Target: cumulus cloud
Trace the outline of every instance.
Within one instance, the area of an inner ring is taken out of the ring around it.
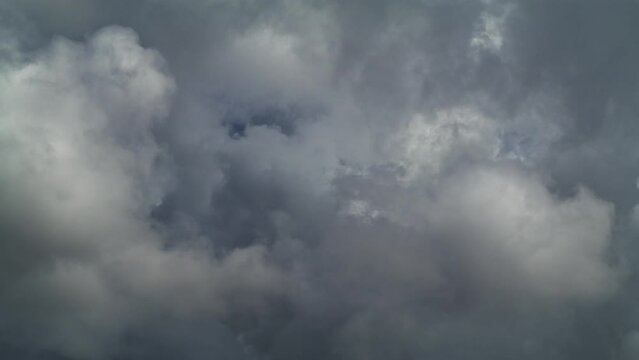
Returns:
[[[454,233],[459,231],[464,252],[468,252],[462,260],[466,264],[476,264],[472,268],[478,278],[470,282],[479,285],[479,290],[506,287],[518,288],[542,296],[582,298],[604,294],[614,288],[614,275],[603,260],[610,239],[612,215],[612,206],[600,200],[582,187],[573,198],[561,201],[549,194],[542,184],[529,175],[510,171],[481,169],[456,177],[441,190],[438,206],[444,214],[435,216],[436,222],[443,222]],[[486,279],[491,283],[483,284]]]
[[[639,7],[633,3],[481,1],[475,2],[405,1],[234,1],[98,0],[53,2],[8,0],[0,9],[0,357],[35,359],[470,359],[633,359],[637,352],[636,284],[638,212],[636,126],[638,88],[636,30]]]
[[[2,145],[3,243],[3,292],[10,294],[2,299],[5,331],[12,328],[38,340],[34,346],[52,348],[72,357],[99,358],[106,356],[105,346],[129,321],[131,315],[149,310],[174,313],[223,313],[228,306],[226,300],[236,304],[259,305],[259,294],[276,294],[284,289],[283,277],[266,263],[264,249],[256,246],[234,251],[219,261],[205,246],[166,248],[165,235],[148,220],[148,213],[166,191],[170,180],[162,165],[162,151],[151,136],[154,123],[166,116],[175,83],[165,72],[163,60],[157,52],[140,47],[134,31],[116,27],[102,29],[83,44],[57,39],[25,65],[17,66],[3,75],[2,106],[3,127],[0,136]],[[223,293],[246,292],[247,299],[225,300]]]

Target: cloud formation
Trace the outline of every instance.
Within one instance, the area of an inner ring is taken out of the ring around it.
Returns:
[[[28,359],[424,359],[633,359],[638,356],[636,296],[638,213],[637,109],[639,47],[632,36],[638,29],[639,6],[633,3],[480,1],[474,2],[406,1],[180,1],[68,0],[57,2],[8,0],[0,6],[0,314],[0,357]]]

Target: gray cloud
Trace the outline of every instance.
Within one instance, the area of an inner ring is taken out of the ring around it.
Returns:
[[[153,121],[165,116],[175,82],[162,71],[162,59],[156,52],[140,48],[134,32],[120,28],[105,28],[83,45],[60,39],[55,41],[29,64],[5,73],[3,90],[2,172],[3,194],[3,231],[6,240],[3,244],[4,292],[10,294],[2,299],[7,329],[13,327],[39,339],[34,345],[53,348],[73,357],[99,358],[106,356],[104,348],[127,323],[147,311],[191,314],[195,311],[204,314],[225,312],[229,301],[240,307],[259,305],[262,289],[268,294],[281,288],[283,279],[277,270],[264,263],[264,249],[257,245],[234,251],[218,262],[204,246],[164,250],[163,232],[155,229],[148,219],[148,210],[160,201],[169,180],[158,162],[161,151],[151,136]],[[226,299],[226,292],[234,298],[237,293],[244,294],[240,299]]]
[[[637,115],[636,32],[638,7],[633,2],[587,2],[297,1],[254,2],[250,1],[10,1],[0,7],[0,138],[0,356],[30,359],[420,359],[539,359],[634,359],[637,355],[636,273],[637,169],[634,119]]]

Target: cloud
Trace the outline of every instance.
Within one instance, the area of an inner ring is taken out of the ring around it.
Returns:
[[[212,252],[203,247],[166,248],[164,234],[149,221],[148,213],[168,189],[170,178],[161,167],[162,151],[151,136],[154,124],[166,116],[175,84],[165,72],[163,60],[157,52],[140,47],[134,31],[116,27],[102,29],[83,45],[59,38],[25,65],[18,66],[3,75],[2,106],[3,128],[0,135],[2,145],[3,243],[3,292],[11,295],[3,298],[3,327],[38,339],[34,346],[56,350],[72,357],[101,358],[107,355],[106,347],[130,321],[148,311],[152,312],[220,314],[229,306],[225,293],[246,292],[246,296],[232,302],[238,306],[259,306],[260,294],[276,294],[284,289],[283,275],[266,263],[264,250],[258,246],[235,251],[218,261]]]
[[[461,245],[465,254],[461,261],[470,265],[478,279],[470,280],[480,289],[519,288],[538,296],[586,298],[605,294],[614,289],[614,274],[604,261],[605,252],[609,245],[613,217],[611,205],[599,200],[582,187],[572,199],[558,200],[547,191],[542,184],[529,175],[506,170],[480,169],[457,177],[445,186],[441,192],[438,206],[444,215],[435,215],[436,222],[442,222],[467,243]],[[484,280],[491,282],[485,285]]]
[[[420,358],[443,359],[596,359],[634,356],[637,324],[635,293],[637,212],[636,105],[636,16],[639,9],[631,3],[482,1],[478,2],[404,1],[272,1],[76,1],[52,2],[11,0],[0,6],[0,329],[0,357],[35,359],[371,359]]]

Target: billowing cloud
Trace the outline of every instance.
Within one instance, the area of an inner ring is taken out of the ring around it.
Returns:
[[[636,298],[638,212],[637,101],[637,5],[633,3],[480,1],[476,2],[406,1],[234,1],[102,0],[49,2],[8,0],[0,10],[0,357],[35,359],[469,359],[634,359],[638,354]]]
[[[148,218],[150,209],[160,201],[170,182],[170,175],[163,170],[162,151],[153,139],[152,130],[155,122],[166,116],[175,83],[165,72],[163,60],[157,52],[140,47],[134,31],[114,27],[101,30],[84,44],[58,39],[27,63],[4,73],[2,96],[3,126],[0,137],[2,145],[3,243],[3,299],[3,331],[13,330],[38,339],[34,346],[52,348],[72,357],[102,358],[111,339],[145,311],[188,315],[194,312],[217,314],[226,312],[230,304],[258,306],[261,294],[276,294],[284,290],[283,276],[265,262],[264,248],[257,245],[231,252],[220,260],[205,246],[183,248],[179,244],[168,248],[164,232],[153,225]],[[224,299],[227,293],[245,292],[247,299]]]

